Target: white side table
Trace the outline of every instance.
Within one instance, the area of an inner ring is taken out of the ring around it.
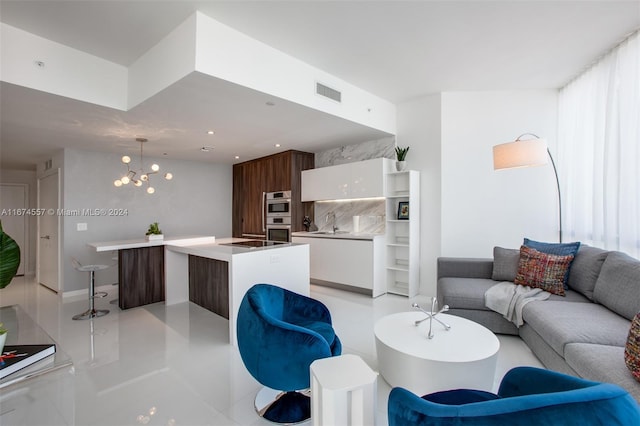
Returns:
[[[359,425],[366,426],[375,425],[375,418],[377,394],[376,380],[378,375],[358,356],[350,354],[340,356],[320,359],[313,362],[310,367],[311,377],[311,417],[314,426],[341,425]]]

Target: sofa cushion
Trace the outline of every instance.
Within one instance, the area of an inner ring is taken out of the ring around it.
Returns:
[[[610,252],[605,259],[594,290],[594,300],[630,320],[640,311],[640,261],[620,252]]]
[[[523,320],[550,345],[559,355],[564,356],[565,345],[569,343],[590,343],[612,345],[623,347],[626,343],[630,322],[624,318],[614,313],[605,307],[594,303],[570,303],[562,301],[553,301],[547,300],[528,303],[523,310]]]
[[[631,325],[624,353],[624,358],[626,365],[635,379],[640,382],[640,312],[634,318]]]
[[[484,293],[497,282],[490,279],[474,278],[459,278],[445,277],[439,279],[438,286],[438,297],[442,304],[449,305],[450,308],[461,309],[489,310],[484,304]]]
[[[547,300],[552,301],[579,302],[580,303],[593,303],[583,295],[570,289],[565,291],[565,295],[563,296],[552,294],[550,296]]]
[[[593,294],[595,286],[603,264],[609,252],[601,249],[582,244],[574,259],[569,272],[568,286],[573,289],[585,295],[588,299],[593,301]]]
[[[523,246],[520,249],[520,257],[518,269],[515,280],[515,284],[536,287],[554,294],[564,295],[565,291],[564,286],[564,282],[571,263],[574,257],[573,255],[567,255],[563,256],[544,253],[529,247]]]
[[[551,243],[541,242],[524,238],[523,244],[527,247],[532,248],[541,252],[554,255],[563,256],[571,255],[575,257],[580,247],[580,242],[562,243]],[[567,289],[571,264],[570,262],[563,281],[564,288]]]
[[[565,359],[567,363],[577,374],[586,379],[601,382],[615,383],[629,392],[636,400],[640,401],[640,383],[636,382],[625,365],[623,357],[624,353],[624,347],[584,343],[571,343],[565,346]]]
[[[508,249],[496,246],[493,250],[493,254],[494,258],[493,263],[492,279],[498,281],[514,281],[517,273],[520,255],[520,250],[516,249]]]

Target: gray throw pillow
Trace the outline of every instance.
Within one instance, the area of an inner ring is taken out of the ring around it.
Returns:
[[[508,249],[496,246],[493,250],[494,259],[493,266],[492,279],[498,281],[514,281],[517,274],[520,256],[520,252],[519,249]]]

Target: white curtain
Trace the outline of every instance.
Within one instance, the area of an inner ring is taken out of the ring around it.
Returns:
[[[563,202],[563,224],[566,241],[580,241],[598,247],[625,252],[632,256],[640,258],[640,32],[636,32],[592,67],[561,90],[559,96],[558,145],[558,171],[561,183]]]

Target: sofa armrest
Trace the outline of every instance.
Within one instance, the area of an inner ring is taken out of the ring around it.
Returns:
[[[482,278],[491,279],[493,271],[493,259],[477,258],[463,258],[441,257],[437,259],[437,278],[447,277],[470,278]]]

